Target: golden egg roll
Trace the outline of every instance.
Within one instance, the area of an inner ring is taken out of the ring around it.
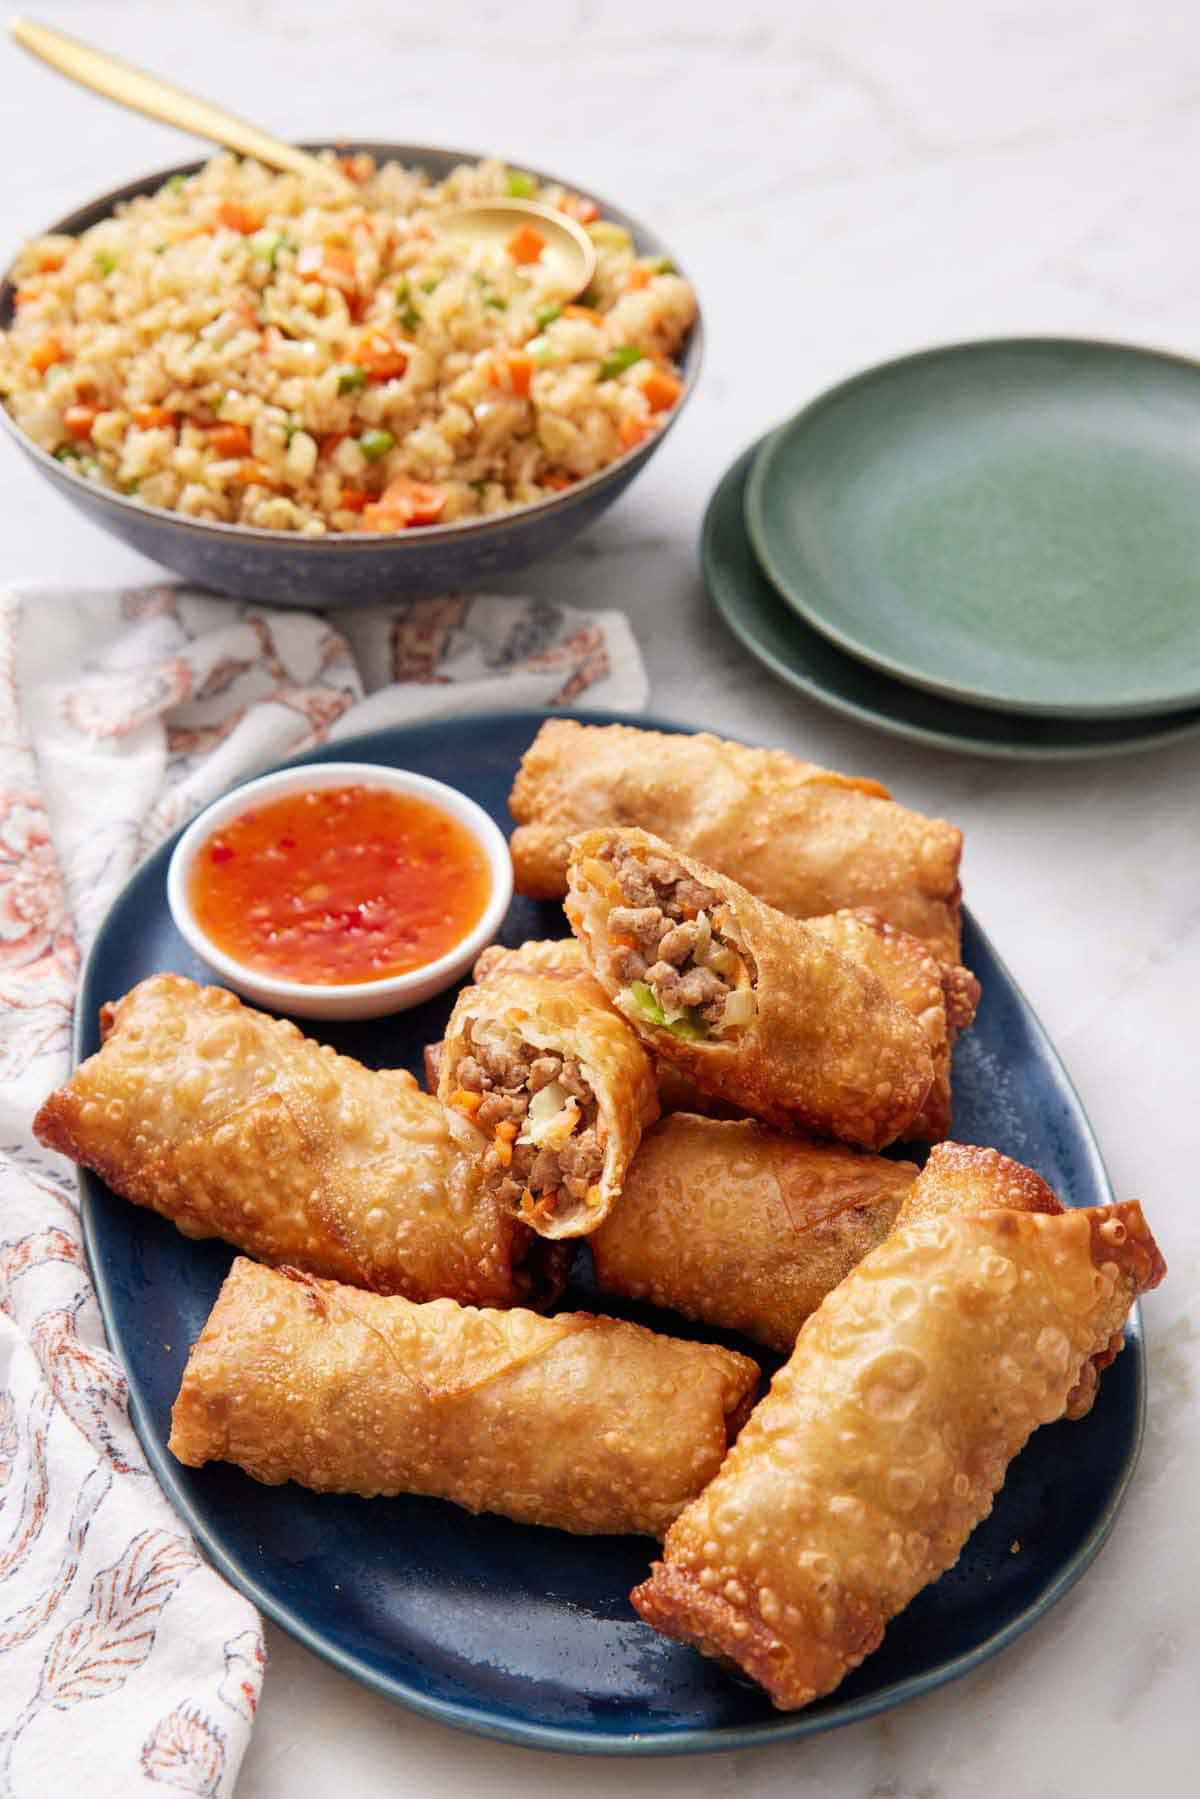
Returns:
[[[946,1137],[952,1126],[951,1061],[956,1036],[973,1022],[980,995],[979,981],[964,966],[942,962],[920,939],[888,922],[878,911],[863,907],[805,920],[807,928],[816,932],[842,954],[877,976],[891,997],[917,1020],[925,1037],[933,1067],[933,1079],[921,1109],[899,1134],[899,1141],[934,1143]]]
[[[292,1480],[315,1490],[373,1496],[412,1493],[441,1497],[465,1508],[580,1533],[633,1533],[658,1536],[715,1473],[752,1400],[759,1371],[752,1359],[717,1347],[674,1339],[613,1319],[574,1312],[548,1319],[526,1310],[478,1310],[443,1299],[420,1305],[237,1259],[188,1361],[173,1412],[169,1449],[184,1464],[230,1460],[267,1485]]]
[[[523,759],[508,803],[518,826],[510,842],[517,890],[538,898],[561,899],[567,887],[568,838],[609,823],[642,827],[737,880],[762,900],[793,917],[819,916],[844,907],[867,906],[928,944],[943,961],[956,963],[960,953],[960,831],[943,820],[925,817],[901,805],[876,781],[843,776],[777,750],[752,748],[707,734],[659,733],[625,725],[593,726],[552,719],[543,725]]]
[[[102,1047],[44,1102],[33,1125],[39,1141],[97,1172],[112,1190],[171,1219],[187,1237],[218,1237],[269,1263],[286,1262],[354,1284],[421,1300],[443,1295],[495,1304],[542,1301],[562,1285],[562,1263],[474,1181],[477,1135],[400,1071],[374,1071],[303,1036],[295,1025],[246,1007],[230,992],[159,974],[101,1011]]]
[[[641,830],[609,827],[573,838],[566,913],[604,990],[660,1059],[675,1065],[702,1089],[767,1120],[869,1149],[883,1148],[918,1115],[933,1080],[933,1064],[923,1031],[912,1015],[892,999],[876,975],[841,954],[805,925],[763,904],[738,883]]]
[[[576,1237],[593,1231],[610,1211],[644,1130],[659,1114],[652,1064],[635,1031],[615,1010],[578,952],[564,954],[557,942],[486,952],[476,968],[476,982],[459,993],[438,1060],[438,1095],[445,1106],[462,1114],[480,1133],[478,1163],[480,1181],[497,1205],[548,1238]]]
[[[602,1289],[671,1309],[704,1323],[737,1331],[787,1355],[803,1322],[864,1255],[885,1238],[918,1171],[914,1164],[806,1141],[747,1119],[725,1121],[679,1112],[665,1118],[646,1134],[627,1172],[621,1199],[589,1241],[596,1281]]]
[[[879,1644],[888,1621],[956,1561],[971,1531],[990,1511],[1009,1464],[1038,1426],[1063,1417],[1089,1360],[1117,1341],[1135,1295],[1157,1284],[1166,1268],[1136,1202],[1069,1211],[1046,1209],[1022,1170],[998,1155],[943,1145],[931,1153],[931,1179],[918,1178],[891,1234],[835,1288],[801,1329],[795,1348],[713,1481],[668,1532],[663,1559],[631,1597],[641,1616],[661,1631],[733,1661],[763,1686],[779,1709],[796,1709],[829,1692]]]

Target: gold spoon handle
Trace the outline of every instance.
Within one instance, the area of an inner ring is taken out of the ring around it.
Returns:
[[[345,178],[311,155],[274,138],[231,113],[115,57],[102,52],[49,27],[19,17],[11,22],[11,33],[18,43],[55,69],[96,92],[168,124],[210,140],[240,154],[252,156],[268,166],[322,178],[341,185]]]

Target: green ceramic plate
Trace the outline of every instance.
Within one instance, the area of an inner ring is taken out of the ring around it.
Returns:
[[[1134,718],[1200,705],[1200,364],[1140,349],[1081,340],[1013,340],[950,346],[891,362],[861,374],[817,399],[775,433],[754,464],[745,497],[746,523],[762,567],[786,601],[841,649],[902,680],[977,706],[1066,718]]]
[[[1055,760],[1097,757],[1157,747],[1200,734],[1200,711],[1124,721],[1066,721],[1049,718],[1011,716],[950,701],[892,679],[843,653],[784,604],[757,564],[744,526],[743,499],[750,468],[759,446],[747,450],[723,478],[707,508],[701,542],[704,576],[708,592],[725,623],[748,651],[784,681],[813,700],[875,728],[938,748],[1001,758]]]

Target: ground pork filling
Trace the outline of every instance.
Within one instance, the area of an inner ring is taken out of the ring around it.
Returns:
[[[455,1070],[457,1088],[450,1103],[471,1119],[490,1141],[483,1159],[484,1174],[494,1186],[500,1201],[526,1220],[547,1219],[578,1204],[593,1205],[599,1202],[604,1153],[597,1127],[597,1101],[576,1060],[538,1048],[516,1037],[501,1041],[471,1030],[472,1053],[460,1058]]]
[[[625,904],[613,906],[607,920],[612,971],[627,985],[617,1000],[623,1010],[689,1039],[712,1038],[740,1029],[754,1017],[754,999],[746,957],[729,942],[730,927],[720,895],[670,860],[654,854],[643,858],[630,851],[617,851],[612,858],[612,871]]]

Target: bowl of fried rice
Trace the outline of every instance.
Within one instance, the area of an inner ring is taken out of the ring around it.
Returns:
[[[690,394],[699,368],[701,330],[695,292],[664,244],[625,214],[545,173],[465,152],[405,145],[310,146],[349,179],[339,185],[224,155],[148,176],[94,201],[21,248],[0,290],[0,423],[41,472],[98,525],[190,581],[227,593],[283,605],[340,605],[480,583],[557,549],[609,506],[654,452]],[[588,292],[572,298],[534,228],[475,242],[453,232],[454,208],[504,198],[530,199],[571,216],[593,238],[598,264]]]

